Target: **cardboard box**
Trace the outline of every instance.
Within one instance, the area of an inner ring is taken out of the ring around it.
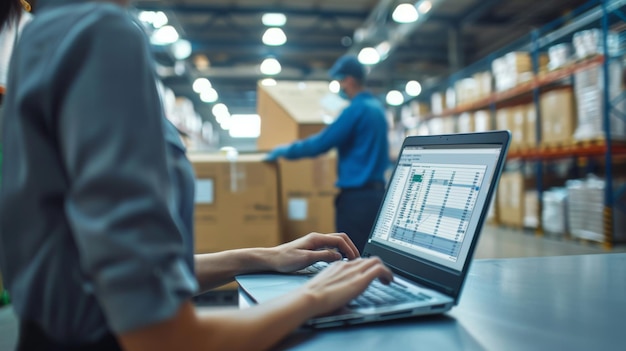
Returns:
[[[509,126],[512,134],[511,147],[514,148],[524,147],[526,139],[525,132],[526,109],[522,106],[516,106],[510,109],[509,122]]]
[[[552,145],[567,144],[571,142],[576,128],[576,110],[572,88],[563,88],[543,93],[540,98],[541,121],[542,127],[542,145]]]
[[[464,112],[458,116],[457,125],[457,129],[459,133],[470,133],[475,131],[474,114],[471,112]]]
[[[296,239],[311,232],[328,233],[335,232],[335,210],[334,201],[337,191],[335,184],[337,178],[336,173],[336,158],[332,153],[311,159],[291,160],[280,160],[278,164],[279,176],[281,239],[284,243]]]
[[[474,128],[476,132],[482,132],[491,130],[492,128],[491,114],[489,110],[479,110],[474,113]]]
[[[523,175],[519,172],[507,172],[502,174],[499,185],[497,195],[497,199],[499,220],[501,224],[508,225],[518,228],[520,228],[524,225],[525,207],[524,208],[525,203],[524,180]]]
[[[431,110],[434,115],[441,115],[447,105],[446,102],[446,95],[442,93],[438,92],[436,92],[431,95]]]
[[[473,77],[477,84],[477,98],[482,99],[487,97],[493,93],[493,77],[491,71],[486,71],[484,72],[480,72],[473,75]]]
[[[236,160],[229,160],[223,155],[191,154],[189,156],[196,174],[196,197],[194,230],[195,236],[195,253],[206,253],[246,247],[268,247],[277,245],[280,241],[278,202],[277,168],[275,164],[262,162],[263,155],[239,155]]]
[[[430,109],[427,103],[416,101],[418,100],[412,100],[409,104],[411,110],[411,114],[419,119],[423,119],[422,118],[427,116],[430,112]]]
[[[524,134],[525,136],[525,145],[532,147],[536,147],[537,143],[536,119],[536,109],[535,105],[531,103],[524,106],[525,114],[526,115],[524,128],[525,130]]]
[[[510,130],[512,126],[511,125],[511,120],[510,116],[511,112],[509,108],[501,108],[496,111],[496,130]]]
[[[261,119],[261,133],[257,140],[257,149],[263,151],[268,151],[278,145],[290,143],[317,133],[323,129],[336,118],[347,103],[328,90],[328,82],[314,81],[303,83],[287,81],[280,81],[274,86],[264,86],[259,84],[257,90],[257,112]]]

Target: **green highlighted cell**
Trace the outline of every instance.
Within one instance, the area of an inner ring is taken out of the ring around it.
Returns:
[[[413,175],[412,180],[414,182],[422,182],[423,178],[423,176],[421,175]]]

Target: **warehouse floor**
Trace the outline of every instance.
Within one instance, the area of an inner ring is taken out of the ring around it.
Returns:
[[[567,255],[592,254],[614,252],[626,252],[626,245],[619,245],[610,250],[606,250],[599,244],[566,239],[554,236],[538,236],[530,231],[523,231],[492,226],[486,226],[478,245],[475,257],[479,259],[492,258],[502,258]],[[11,307],[2,307],[0,311],[0,350],[12,350],[15,344],[17,332],[17,323]],[[201,311],[205,312],[211,308],[203,306]],[[224,308],[223,300],[219,302],[219,308]]]

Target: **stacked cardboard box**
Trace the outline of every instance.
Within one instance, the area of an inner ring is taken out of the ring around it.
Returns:
[[[228,158],[224,155],[190,154],[189,157],[193,165],[196,176],[195,235],[195,253],[206,253],[245,247],[264,247],[277,245],[280,241],[279,222],[277,172],[276,165],[261,161],[264,155],[239,155],[236,159]]]
[[[476,101],[480,98],[480,89],[478,81],[473,77],[459,80],[455,83],[456,99],[457,105],[460,106],[466,105]]]
[[[335,119],[346,103],[329,92],[327,82],[314,81],[303,83],[280,81],[274,86],[264,86],[259,84],[257,90],[257,112],[261,119],[261,133],[257,140],[257,149],[263,151],[267,151],[277,145],[289,143],[295,140],[304,138],[319,132]]]
[[[280,203],[281,241],[285,242],[298,238],[311,232],[329,233],[335,231],[335,214],[334,201],[337,191],[335,187],[336,175],[336,158],[333,154],[312,159],[305,159],[296,161],[282,160],[278,163],[279,175]]]
[[[474,80],[476,81],[477,87],[477,99],[481,99],[486,98],[493,93],[493,77],[492,72],[487,71],[481,72],[473,75]]]
[[[455,133],[456,129],[456,120],[451,117],[436,117],[431,119],[427,122],[429,134],[431,135],[450,134]]]
[[[533,78],[533,71],[532,58],[528,52],[511,52],[501,57],[496,59],[492,63],[492,71],[495,83],[495,87],[496,91],[504,91],[515,87],[520,84],[531,81]],[[548,55],[539,55],[539,72],[543,72],[547,70],[548,60]]]
[[[287,241],[311,232],[334,232],[334,205],[336,173],[336,156],[332,153],[312,159],[304,159],[292,161],[281,160],[278,164],[278,198],[280,202],[279,222],[281,229],[281,241]],[[298,83],[279,81],[277,85],[272,87],[258,86],[258,112],[262,120],[261,134],[257,141],[258,150],[269,150],[278,145],[292,142],[316,133],[326,127],[327,118],[334,119],[345,105],[339,105],[329,108],[329,103],[323,103],[328,97],[328,82],[308,82],[304,85]]]
[[[448,109],[453,109],[458,105],[457,96],[455,89],[453,87],[449,87],[451,88],[446,89],[445,96],[445,108]]]
[[[511,133],[512,133],[511,148],[518,148],[526,146],[526,130],[527,110],[524,105],[518,105],[510,108],[509,113],[509,121]]]
[[[546,92],[541,95],[540,100],[540,104],[542,131],[542,144],[546,146],[555,145],[562,145],[571,143],[576,125],[576,116],[573,92],[570,87],[567,87]]]
[[[460,133],[470,133],[475,131],[475,125],[474,114],[471,112],[465,112],[461,114],[460,114],[457,119],[457,131]]]
[[[523,133],[524,121],[524,116],[520,114],[521,108],[517,107],[510,107],[498,109],[496,113],[496,129],[501,130],[507,130],[511,131],[511,136],[510,149],[516,149],[524,145],[524,137]]]
[[[519,172],[506,172],[502,174],[499,184],[497,195],[497,199],[499,222],[502,224],[520,228],[524,225],[525,207],[524,209],[525,201],[524,180],[523,175]]]
[[[528,147],[536,147],[537,143],[536,116],[536,107],[533,103],[521,106],[522,109],[525,116],[524,131],[524,144]]]
[[[436,92],[431,95],[431,110],[434,115],[441,115],[446,107],[447,106],[446,101],[446,95],[440,92]]]
[[[412,100],[409,104],[411,112],[411,114],[419,120],[420,120],[427,116],[430,112],[430,110],[427,104],[416,100]]]
[[[510,89],[520,84],[532,80],[532,62],[529,53],[525,52],[511,52],[502,57],[495,59],[492,63],[492,71],[495,82],[495,87],[497,91],[502,91]]]
[[[482,132],[492,130],[492,126],[491,115],[490,111],[486,110],[479,110],[474,113],[474,127],[476,132]]]

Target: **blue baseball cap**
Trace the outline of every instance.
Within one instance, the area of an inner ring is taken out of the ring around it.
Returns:
[[[329,71],[329,76],[333,79],[341,80],[347,76],[351,76],[355,78],[360,81],[363,81],[365,77],[365,69],[364,65],[359,62],[358,58],[354,55],[344,55],[338,59]]]

